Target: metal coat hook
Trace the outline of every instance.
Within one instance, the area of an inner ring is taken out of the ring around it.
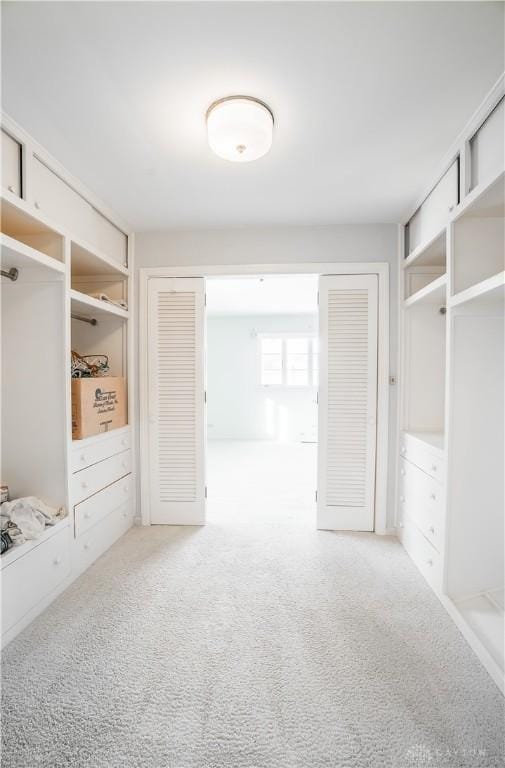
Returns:
[[[19,275],[19,271],[17,268],[13,267],[8,270],[0,270],[1,272],[1,276],[6,277],[13,281],[17,280]]]

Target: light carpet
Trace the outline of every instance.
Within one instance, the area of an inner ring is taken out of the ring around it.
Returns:
[[[3,662],[3,768],[381,768],[500,768],[504,765],[503,698],[397,541],[368,534],[344,534],[315,531],[313,504],[308,494],[312,476],[311,451],[287,453],[280,465],[270,448],[259,449],[263,463],[253,471],[247,450],[227,445],[211,454],[209,522],[205,528],[157,527],[131,530],[6,649]],[[260,498],[265,477],[270,498]],[[291,494],[282,492],[290,475]]]

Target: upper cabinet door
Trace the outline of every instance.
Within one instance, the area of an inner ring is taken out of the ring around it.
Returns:
[[[374,531],[375,466],[377,423],[378,275],[321,276],[319,290],[320,346],[318,489],[317,522],[319,529]]]
[[[149,280],[148,297],[148,377],[150,518],[152,524],[179,524],[198,525],[205,523],[205,401],[204,378],[205,374],[204,355],[204,278],[157,278]]]
[[[1,133],[2,173],[2,187],[17,196],[21,196],[21,145],[2,129]]]

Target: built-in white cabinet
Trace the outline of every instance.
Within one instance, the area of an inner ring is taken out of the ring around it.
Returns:
[[[1,133],[2,183],[3,189],[17,196],[21,196],[22,174],[22,163],[21,145],[10,134],[1,129]]]
[[[128,409],[131,415],[133,361],[129,311],[132,245],[126,231],[108,218],[92,195],[85,197],[76,189],[81,185],[53,164],[27,134],[7,119],[8,131],[2,131],[3,177],[0,218],[2,355],[1,377],[2,481],[8,484],[11,498],[36,495],[52,506],[65,508],[69,515],[36,539],[14,547],[2,556],[2,645],[8,642],[133,524],[134,510],[133,440],[131,423],[115,431],[72,442],[71,419],[71,350],[75,349],[82,355],[106,355],[112,375],[127,379]],[[21,170],[25,159],[26,191],[21,183]]]
[[[32,162],[31,191],[35,208],[56,221],[60,222],[77,237],[85,240],[116,263],[127,266],[127,237],[98,210],[35,155]]]
[[[444,227],[450,214],[458,204],[459,196],[459,159],[456,159],[440,179],[406,225],[406,233],[407,253],[411,253],[417,248],[428,241]]]
[[[405,227],[407,251],[400,263],[401,299],[401,424],[398,475],[398,532],[405,549],[449,612],[500,688],[504,691],[504,569],[505,503],[503,478],[504,456],[505,242],[505,178],[503,156],[505,81],[503,77],[482,111],[481,125],[472,124],[462,135],[459,156],[465,158],[460,188],[469,192],[458,202],[456,196],[456,166],[452,166]]]

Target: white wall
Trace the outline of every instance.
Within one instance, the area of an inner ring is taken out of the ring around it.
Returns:
[[[332,262],[337,269],[338,262],[387,262],[390,266],[390,373],[397,375],[398,337],[397,301],[398,297],[397,225],[392,224],[343,224],[339,225],[315,226],[230,227],[225,229],[181,230],[135,233],[136,294],[138,298],[138,269],[145,267],[188,265],[283,264],[313,262]],[[389,431],[388,526],[394,527],[396,464],[397,387],[390,387]]]
[[[292,388],[265,388],[260,386],[258,359],[258,333],[302,332],[317,333],[317,316],[290,315],[230,316],[209,316],[207,322],[207,419],[209,439],[268,440],[283,442],[297,442],[303,439],[314,439],[317,432],[316,389],[312,387]]]

